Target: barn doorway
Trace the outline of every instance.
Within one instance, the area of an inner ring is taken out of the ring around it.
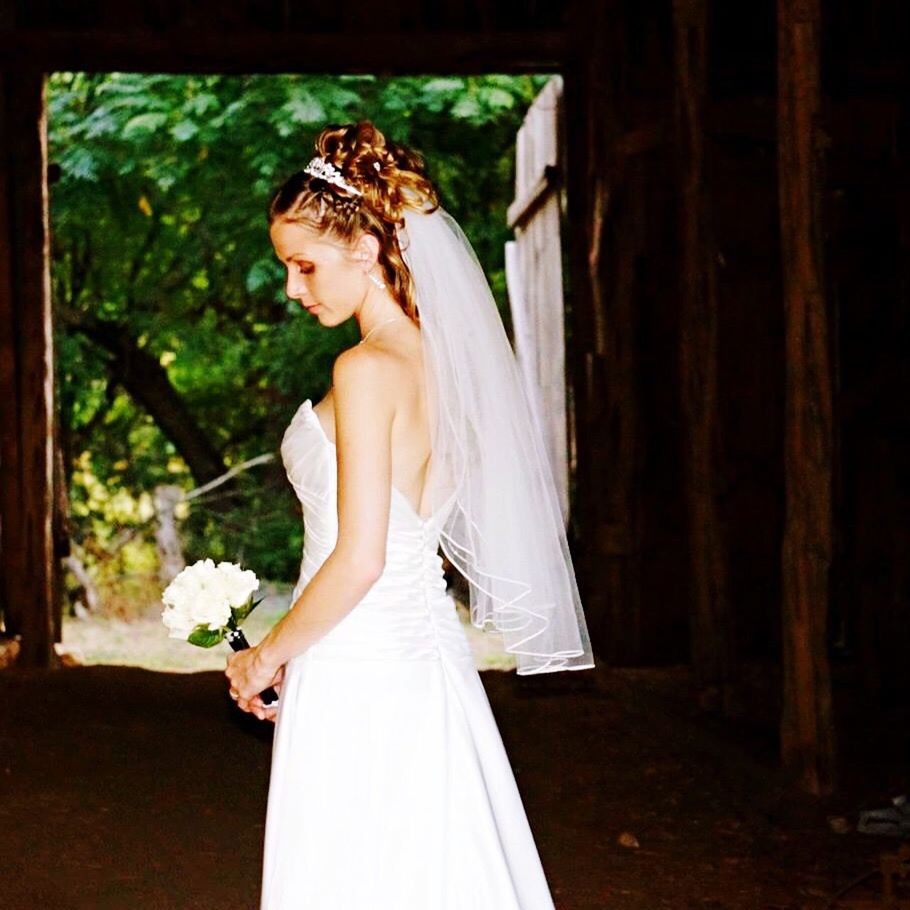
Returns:
[[[265,599],[247,621],[248,638],[255,643],[288,607],[303,538],[299,509],[277,453],[282,431],[300,400],[324,392],[334,356],[356,338],[353,324],[326,332],[306,323],[284,297],[280,268],[269,246],[262,213],[270,188],[302,164],[322,123],[369,117],[390,135],[423,149],[449,209],[465,227],[487,272],[547,439],[554,474],[568,515],[568,468],[564,373],[560,163],[563,136],[560,125],[561,78],[542,75],[398,77],[350,76],[191,76],[127,73],[54,73],[48,81],[51,265],[57,393],[55,448],[59,490],[57,523],[69,541],[60,581],[61,636],[54,649],[67,662],[123,664],[168,671],[223,670],[226,645],[205,650],[168,638],[160,619],[162,589],[183,566],[206,556],[237,562],[257,572]],[[500,637],[469,625],[466,588],[453,576],[453,593],[481,669],[512,669],[515,659],[503,652]]]

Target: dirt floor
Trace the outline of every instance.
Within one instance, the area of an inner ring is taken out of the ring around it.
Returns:
[[[489,671],[481,674],[513,764],[558,910],[693,910],[697,908],[825,908],[836,891],[876,864],[879,852],[896,848],[898,840],[854,832],[856,800],[877,801],[902,781],[856,773],[838,797],[822,801],[796,795],[775,774],[773,749],[736,739],[737,730],[697,713],[687,693],[687,671],[617,671],[601,666],[597,670],[532,677]],[[264,810],[268,784],[272,727],[238,711],[228,698],[223,673],[169,674],[124,667],[94,666],[42,671],[0,671],[0,906],[8,910],[128,910],[255,910],[258,904]]]

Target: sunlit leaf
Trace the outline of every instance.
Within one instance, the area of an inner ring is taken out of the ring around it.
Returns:
[[[180,142],[184,142],[190,139],[198,133],[198,127],[192,120],[182,120],[173,126],[170,131],[173,136]]]
[[[166,123],[168,118],[166,113],[154,112],[148,112],[136,116],[130,119],[123,128],[123,139],[132,139],[144,133],[150,133],[159,129]]]

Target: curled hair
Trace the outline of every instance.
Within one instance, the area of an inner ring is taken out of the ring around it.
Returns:
[[[268,207],[269,225],[279,219],[304,224],[320,233],[330,233],[347,242],[352,242],[364,232],[372,233],[380,242],[378,262],[385,281],[405,313],[418,325],[419,319],[411,276],[403,258],[397,230],[408,208],[429,212],[439,207],[438,194],[428,177],[422,155],[405,145],[388,140],[368,119],[352,124],[326,126],[316,139],[316,153],[339,170],[344,179],[362,192],[363,196],[356,196],[335,185],[301,170],[294,173],[274,193]]]

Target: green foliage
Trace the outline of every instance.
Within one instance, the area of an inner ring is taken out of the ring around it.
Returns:
[[[277,448],[291,414],[304,397],[320,397],[328,384],[333,357],[357,340],[356,325],[324,330],[284,297],[283,273],[268,242],[265,209],[271,189],[310,158],[316,133],[327,123],[369,118],[391,137],[412,144],[424,154],[447,209],[461,222],[487,269],[500,305],[504,305],[503,244],[509,237],[504,213],[513,196],[514,139],[525,110],[547,77],[490,75],[481,77],[248,76],[57,73],[49,81],[50,160],[60,168],[51,192],[58,384],[75,538],[102,550],[119,525],[150,527],[142,505],[157,484],[196,485],[185,464],[142,402],[114,381],[115,355],[83,330],[93,318],[116,324],[162,365],[190,415],[228,466]],[[241,475],[240,490],[227,517],[206,510],[203,496],[183,524],[189,562],[205,556],[244,561],[262,577],[291,580],[298,569],[302,532],[299,509],[278,463]],[[113,515],[98,488],[135,506]]]
[[[214,630],[209,629],[206,624],[200,624],[195,627],[189,635],[187,641],[192,644],[206,648],[210,648],[222,641],[225,637],[225,630],[221,628]]]

